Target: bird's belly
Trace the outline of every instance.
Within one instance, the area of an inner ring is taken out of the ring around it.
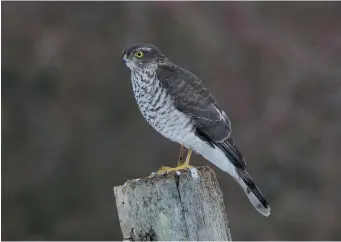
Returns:
[[[139,103],[139,107],[142,114],[149,124],[156,130],[165,137],[171,140],[179,143],[185,145],[192,136],[193,132],[193,124],[189,117],[182,113],[177,110],[170,99],[165,101],[160,108],[152,108],[150,104],[148,106],[144,103]]]
[[[164,136],[167,138],[180,143],[182,144],[185,143],[191,133],[193,133],[193,126],[189,118],[188,118],[183,114],[176,110],[169,110],[171,111],[167,114],[163,114],[157,115],[155,117],[155,121],[151,121],[150,123],[152,127],[153,127]]]

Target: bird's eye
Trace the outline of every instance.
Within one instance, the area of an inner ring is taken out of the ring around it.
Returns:
[[[134,54],[134,56],[138,58],[142,58],[144,54],[142,51],[136,51]]]

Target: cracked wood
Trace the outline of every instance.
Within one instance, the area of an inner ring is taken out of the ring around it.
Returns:
[[[212,169],[208,167],[201,167],[196,170],[198,176],[193,176],[193,171],[187,170],[181,171],[181,174],[177,174],[158,175],[152,178],[146,178],[127,181],[124,185],[115,187],[114,190],[120,225],[125,240],[203,240],[231,240],[222,193],[220,189],[215,175]]]

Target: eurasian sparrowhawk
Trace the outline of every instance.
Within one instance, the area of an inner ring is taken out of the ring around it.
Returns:
[[[202,81],[194,74],[174,64],[161,53],[154,45],[145,43],[133,45],[125,49],[123,53],[123,60],[131,71],[131,78],[133,90],[137,103],[143,116],[151,126],[165,137],[180,144],[180,158],[182,155],[184,146],[188,149],[187,159],[183,162],[180,161],[176,168],[163,167],[159,172],[168,172],[183,169],[190,167],[189,162],[192,150],[200,154],[205,158],[224,171],[229,173],[240,185],[253,205],[259,212],[265,216],[270,216],[270,208],[267,202],[255,184],[246,170],[246,163],[240,152],[235,145],[231,137],[231,122],[216,100],[203,85]]]

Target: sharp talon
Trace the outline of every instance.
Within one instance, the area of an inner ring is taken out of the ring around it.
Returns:
[[[168,172],[166,171],[172,168],[170,167],[163,166],[161,167],[160,168],[157,172],[158,175],[162,175]]]
[[[190,165],[189,164],[190,158],[192,153],[192,149],[189,149],[187,155],[186,159],[187,160],[183,161],[184,146],[181,145],[180,150],[177,167],[172,168],[170,167],[162,166],[157,172],[158,175],[165,175],[168,173],[175,172],[175,173],[180,170],[183,170],[188,169],[194,167]]]
[[[182,170],[188,169],[194,167],[184,163],[178,166],[173,168],[164,166],[161,167],[157,173],[158,174],[160,175],[164,175],[168,173],[175,172]]]

